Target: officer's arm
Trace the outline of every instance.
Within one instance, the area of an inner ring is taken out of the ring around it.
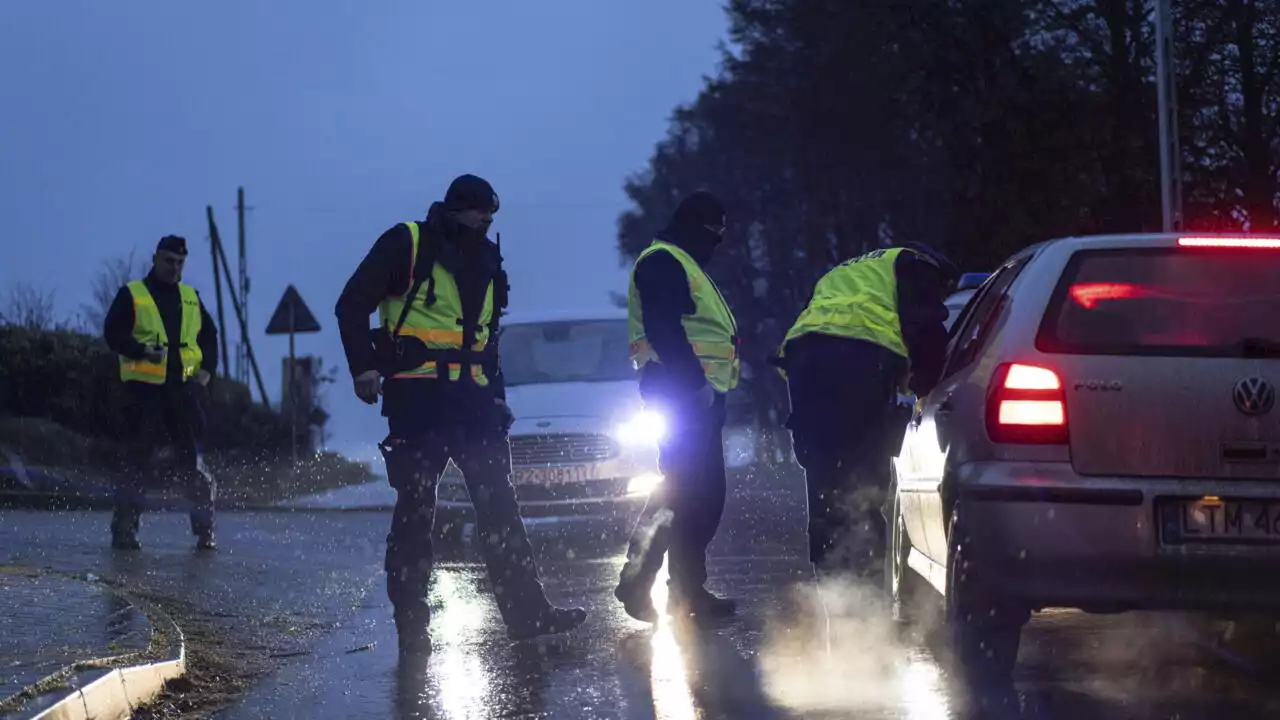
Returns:
[[[401,223],[382,234],[359,265],[344,287],[335,308],[340,335],[351,373],[354,377],[374,368],[374,353],[369,330],[369,317],[387,296],[408,292],[411,274],[412,240],[408,229]]]
[[[115,297],[107,312],[104,322],[104,338],[109,348],[117,354],[135,360],[139,360],[145,357],[145,347],[133,337],[134,311],[132,295],[127,287],[122,287]]]
[[[939,381],[943,367],[948,339],[945,321],[948,314],[945,305],[944,288],[932,266],[912,253],[903,251],[894,263],[898,289],[898,312],[903,339],[908,352],[911,369],[910,388],[917,396],[922,397],[932,391]]]
[[[674,385],[691,393],[697,392],[706,382],[705,374],[682,325],[682,316],[692,314],[696,309],[690,292],[687,274],[677,259],[668,252],[654,252],[638,263],[634,272],[635,282],[641,305],[645,335]]]
[[[201,368],[211,375],[216,375],[219,360],[218,349],[218,332],[216,324],[197,295],[202,319],[201,328],[197,336],[197,344],[202,354]]]

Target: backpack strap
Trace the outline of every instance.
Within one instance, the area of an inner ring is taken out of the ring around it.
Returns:
[[[407,319],[412,303],[417,296],[424,282],[428,285],[427,296],[425,304],[429,306],[435,303],[434,282],[433,272],[435,260],[435,245],[427,239],[422,238],[419,230],[418,223],[405,223],[411,233],[415,256],[411,273],[413,280],[410,291],[405,297],[405,301],[396,324],[391,334],[393,338],[398,337],[399,333]]]

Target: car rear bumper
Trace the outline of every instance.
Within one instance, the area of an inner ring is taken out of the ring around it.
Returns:
[[[985,584],[1032,607],[1066,606],[1098,611],[1139,609],[1280,610],[1280,544],[1171,542],[1158,510],[1167,500],[1213,497],[1280,501],[1280,483],[1254,480],[1203,480],[1079,476],[1069,463],[1028,463],[994,462],[963,465],[957,476],[958,501],[971,539],[971,557],[982,558],[976,568]]]

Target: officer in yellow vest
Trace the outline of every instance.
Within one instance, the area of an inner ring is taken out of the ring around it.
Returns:
[[[615,595],[632,618],[654,623],[659,615],[649,596],[666,553],[669,572],[668,610],[674,614],[716,618],[732,615],[737,607],[732,599],[717,597],[707,590],[706,549],[719,527],[726,497],[726,479],[722,440],[725,417],[725,394],[737,386],[739,375],[738,335],[735,319],[716,285],[704,271],[726,228],[724,205],[713,195],[702,190],[685,197],[655,241],[638,256],[632,271],[628,300],[632,363],[640,370],[640,390],[646,406],[664,415],[668,432],[659,445],[659,464],[665,480],[653,494],[635,528]]]
[[[345,286],[335,310],[357,397],[373,405],[382,394],[382,415],[388,418],[389,435],[381,445],[389,481],[398,494],[385,556],[388,595],[393,604],[402,660],[417,661],[431,652],[427,595],[433,559],[432,536],[438,479],[451,458],[462,472],[475,510],[477,532],[498,605],[512,640],[568,631],[585,621],[584,609],[552,607],[544,592],[510,478],[511,464],[507,433],[514,418],[506,405],[497,349],[499,318],[506,305],[508,286],[498,247],[486,237],[499,201],[489,182],[470,174],[453,180],[442,203],[433,203],[424,221],[397,224],[379,238]],[[379,312],[380,325],[370,334],[369,315]]]
[[[880,512],[888,482],[889,461],[904,428],[895,425],[898,393],[908,389],[920,397],[930,392],[940,377],[947,342],[945,297],[959,273],[944,255],[920,243],[875,250],[840,264],[820,279],[808,304],[786,336],[775,362],[788,380],[791,408],[787,426],[791,430],[796,458],[805,469],[808,492],[810,558],[820,576],[849,570],[862,575],[880,568],[876,557],[883,551],[884,525]]]
[[[145,279],[132,282],[120,289],[105,317],[104,334],[108,346],[119,356],[120,376],[125,385],[128,403],[126,423],[128,467],[116,484],[114,514],[111,527],[113,548],[125,550],[140,549],[137,535],[147,487],[153,481],[153,453],[165,445],[172,446],[176,465],[174,480],[181,485],[192,504],[190,520],[199,550],[215,550],[214,523],[215,481],[203,466],[201,446],[204,427],[203,404],[205,388],[217,368],[217,329],[193,288],[180,282],[188,252],[184,237],[166,236],[159,241],[151,270]]]

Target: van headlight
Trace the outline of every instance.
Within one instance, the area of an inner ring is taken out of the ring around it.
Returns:
[[[628,445],[657,445],[667,434],[667,425],[665,417],[660,413],[650,410],[642,410],[617,426],[615,430],[615,437],[622,443]]]

